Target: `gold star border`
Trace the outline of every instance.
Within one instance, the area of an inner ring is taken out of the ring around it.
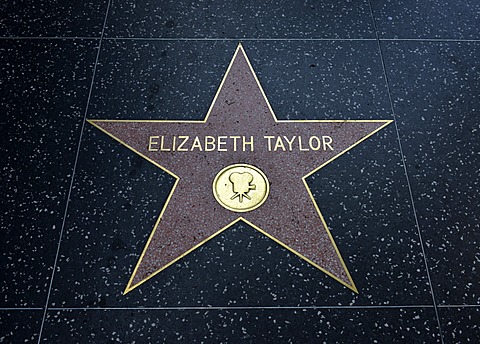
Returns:
[[[138,261],[123,293],[125,295],[155,276],[162,271],[221,233],[238,222],[242,221],[296,255],[306,261],[349,289],[358,294],[358,290],[344,261],[322,214],[306,181],[306,179],[334,160],[352,149],[367,139],[393,122],[393,120],[278,120],[251,64],[247,56],[241,43],[239,43],[217,91],[206,115],[203,120],[95,120],[87,119],[89,123],[143,158],[175,178],[175,183],[163,207]],[[159,224],[180,179],[177,175],[167,169],[100,127],[94,122],[129,122],[182,123],[206,123],[220,93],[224,83],[236,57],[239,52],[243,54],[274,120],[277,123],[287,122],[290,123],[329,123],[364,122],[384,123],[384,124],[347,148],[302,177],[302,181],[306,188],[311,199],[345,271],[351,284],[348,284],[317,264],[312,261],[263,230],[241,216],[236,219],[167,264],[136,284],[132,286],[135,275]]]

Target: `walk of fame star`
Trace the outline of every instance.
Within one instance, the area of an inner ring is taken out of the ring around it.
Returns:
[[[307,177],[389,124],[390,120],[314,120],[290,121],[277,119],[267,99],[241,44],[239,44],[206,116],[203,121],[142,120],[89,120],[90,123],[144,158],[175,177],[176,181],[143,250],[124,292],[129,292],[178,260],[239,221],[243,221],[352,290],[358,292],[324,219],[305,181]]]

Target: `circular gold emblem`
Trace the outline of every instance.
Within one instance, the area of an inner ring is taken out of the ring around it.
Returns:
[[[266,200],[269,193],[269,184],[266,175],[257,167],[246,164],[234,164],[222,169],[216,176],[213,182],[213,192],[216,199],[220,205],[229,210],[236,212],[247,212],[255,209],[261,206]]]

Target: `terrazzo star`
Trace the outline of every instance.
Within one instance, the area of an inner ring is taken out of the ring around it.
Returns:
[[[88,120],[96,127],[174,177],[176,181],[142,252],[125,289],[126,294],[198,247],[239,221],[243,221],[355,292],[357,289],[307,184],[305,179],[341,155],[389,124],[391,120],[320,120],[286,121],[277,119],[243,49],[239,44],[206,116],[203,121],[141,120]],[[162,148],[161,137],[180,138],[191,140],[191,145],[185,141],[182,154],[173,154],[180,150],[179,145]],[[204,139],[209,135],[216,145],[210,152]],[[227,149],[228,139],[232,146],[237,141],[236,149]],[[263,144],[253,146],[257,139],[265,140]]]

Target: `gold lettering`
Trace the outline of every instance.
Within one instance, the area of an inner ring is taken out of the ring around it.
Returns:
[[[211,136],[205,136],[205,151],[214,151],[216,146],[215,143],[215,137]]]
[[[333,140],[330,136],[322,136],[323,145],[323,149],[326,150],[326,146],[328,146],[330,150],[334,150],[331,146],[330,144],[334,141]],[[328,143],[327,141],[328,138]]]
[[[178,145],[177,150],[178,151],[188,151],[188,149],[187,148],[183,148],[184,144],[185,145],[189,138],[189,136],[178,136],[179,140],[184,140]]]
[[[240,143],[243,152],[248,151],[254,152],[254,136],[241,136],[237,135],[233,136],[194,136],[190,142],[190,136],[185,135],[171,136],[171,142],[169,137],[163,136],[149,136],[147,148],[149,152],[166,151],[177,151],[181,152],[194,151],[211,151],[226,152],[231,149],[229,139],[231,139],[233,144],[233,152],[240,150]],[[262,136],[266,141],[268,151],[293,151],[297,149],[300,151],[305,151],[334,150],[332,137],[328,136],[309,136],[307,145],[307,136],[267,136]],[[241,138],[242,143],[238,142]]]
[[[250,151],[254,151],[253,138],[253,136],[250,136],[250,141],[246,141],[245,136],[243,136],[243,151],[246,151],[246,146],[249,145],[250,145],[251,148]]]
[[[274,147],[274,151],[277,151],[278,148],[280,148],[284,151],[286,151],[286,149],[281,138],[282,137],[277,137],[277,139]]]
[[[203,151],[201,143],[199,138],[197,137],[199,136],[195,136],[194,140],[190,149],[192,152],[194,149],[198,149],[199,151]]]
[[[162,134],[160,142],[160,151],[170,151],[170,149],[169,148],[165,148],[164,145],[164,137]]]
[[[224,152],[228,149],[221,147],[227,144],[226,143],[227,136],[218,136],[217,139],[217,150],[220,151]]]
[[[289,151],[292,151],[293,150],[292,145],[295,140],[296,136],[293,136],[291,140],[289,141],[287,137],[285,136],[283,136],[286,141],[287,142],[289,147]]]
[[[149,139],[148,151],[155,152],[153,151],[158,151],[158,148],[154,148],[153,145],[158,145],[158,141],[154,141],[154,139],[159,139],[159,136],[150,136]]]
[[[309,139],[309,143],[310,149],[314,151],[318,151],[321,147],[321,143],[320,139],[316,136],[311,136]],[[315,145],[313,141],[316,141],[316,145]]]
[[[302,137],[300,136],[298,137],[299,145],[299,150],[302,151],[309,151],[309,149],[307,148],[302,147]]]
[[[271,151],[272,149],[271,139],[275,138],[273,137],[275,136],[263,136],[265,137],[263,138],[268,140],[268,151]]]
[[[233,148],[236,153],[237,150],[237,139],[241,138],[239,137],[241,136],[230,136],[231,139],[233,139]]]

